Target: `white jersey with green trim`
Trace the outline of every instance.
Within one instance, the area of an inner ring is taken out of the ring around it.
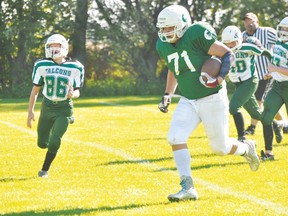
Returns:
[[[250,43],[243,43],[241,47],[236,51],[235,56],[235,60],[232,64],[231,70],[230,70],[229,74],[229,78],[233,83],[237,82],[241,82],[246,80],[252,77],[257,77],[257,74],[255,62],[255,55],[261,55],[263,51],[262,49],[255,45]]]
[[[43,90],[42,92],[45,97],[52,101],[63,101],[67,99],[67,93],[71,85],[74,89],[82,87],[84,78],[84,66],[80,62],[76,61],[67,61],[61,64],[57,64],[51,59],[41,59],[35,62],[33,70],[32,77],[33,84],[39,86],[43,86]]]
[[[278,40],[275,45],[273,51],[272,64],[276,65],[281,67],[288,68],[288,42],[284,43],[283,43]],[[277,72],[273,72],[272,75],[272,76],[275,80],[280,82],[284,81],[288,81],[288,76],[286,75],[281,74]]]

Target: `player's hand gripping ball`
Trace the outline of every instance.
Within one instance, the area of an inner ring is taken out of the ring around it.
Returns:
[[[219,74],[221,66],[221,60],[215,57],[211,57],[210,59],[206,60],[202,66],[201,71],[201,75],[199,78],[199,80],[205,87],[210,88],[214,88],[218,86],[219,84],[217,78],[217,77]]]

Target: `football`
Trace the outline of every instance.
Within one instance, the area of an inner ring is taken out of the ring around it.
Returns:
[[[221,61],[220,59],[215,57],[211,57],[210,59],[206,60],[202,66],[201,71],[202,72],[204,72],[211,76],[211,77],[216,78],[218,76],[220,69],[221,65]]]

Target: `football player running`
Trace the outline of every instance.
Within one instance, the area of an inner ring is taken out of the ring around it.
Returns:
[[[271,126],[273,119],[275,115],[279,110],[284,103],[286,107],[286,113],[288,110],[288,91],[287,93],[288,85],[288,23],[288,17],[285,17],[279,24],[277,27],[277,41],[273,49],[273,56],[271,62],[268,66],[268,70],[274,81],[271,89],[268,93],[264,101],[264,109],[262,115],[263,132],[264,136],[265,144],[265,151],[261,151],[261,157],[265,160],[274,160],[274,156],[272,148],[273,136],[273,130]]]
[[[78,98],[80,94],[79,88],[82,87],[84,76],[84,67],[79,61],[73,61],[67,57],[69,47],[68,42],[61,34],[54,34],[49,37],[45,45],[45,54],[46,58],[41,59],[35,62],[32,75],[33,87],[30,95],[28,112],[27,125],[30,129],[32,126],[32,121],[35,121],[34,109],[37,98],[42,87],[43,98],[39,120],[37,129],[38,139],[37,143],[39,148],[48,149],[46,155],[42,168],[38,173],[38,177],[48,177],[48,171],[52,163],[55,158],[61,143],[61,139],[68,127],[69,123],[73,123],[74,120],[72,116],[73,112],[73,103],[72,98]]]
[[[173,114],[169,131],[168,132],[167,139],[172,148],[174,159],[180,179],[180,184],[183,188],[178,192],[167,197],[171,202],[185,200],[194,200],[198,199],[198,194],[194,186],[190,165],[191,159],[187,145],[187,141],[190,135],[202,121],[210,144],[212,151],[219,155],[225,155],[229,154],[245,156],[250,166],[251,170],[255,171],[258,169],[260,162],[255,149],[255,143],[251,141],[247,141],[241,142],[236,139],[229,138],[228,111],[228,98],[224,79],[230,69],[234,56],[232,51],[222,43],[218,41],[215,31],[209,24],[200,22],[191,25],[191,19],[189,13],[186,8],[178,5],[172,5],[163,9],[158,15],[157,26],[159,30],[158,34],[159,38],[157,42],[156,47],[160,57],[164,59],[168,67],[168,72],[165,93],[158,107],[164,113],[168,112],[168,107],[171,101],[171,97],[174,93],[177,85],[182,95]],[[204,62],[212,56],[220,57],[222,61],[219,76],[208,82],[203,81],[201,75],[201,68]]]
[[[241,109],[242,105],[252,118],[257,120],[261,120],[261,110],[258,104],[254,94],[257,89],[259,80],[258,79],[255,62],[255,55],[264,55],[271,59],[271,54],[269,50],[263,48],[259,40],[254,37],[250,37],[246,38],[244,43],[242,43],[243,39],[242,34],[239,28],[235,26],[227,26],[222,33],[222,42],[228,47],[235,53],[235,61],[232,65],[231,69],[229,73],[229,79],[235,84],[236,88],[235,92],[234,92],[229,104],[229,112],[233,117],[236,127],[238,135],[238,140],[246,140],[245,136],[244,119],[240,109]]]

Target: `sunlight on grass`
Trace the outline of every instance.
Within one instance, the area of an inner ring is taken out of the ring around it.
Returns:
[[[160,97],[108,97],[106,98],[86,98],[75,100],[75,108],[74,113],[75,123],[71,125],[64,136],[59,153],[52,165],[47,179],[38,178],[37,173],[41,167],[46,151],[38,148],[36,144],[36,131],[40,105],[40,100],[36,108],[36,119],[31,130],[26,127],[26,123],[28,100],[1,100],[0,141],[1,145],[0,164],[0,214],[11,215],[188,215],[287,215],[288,210],[287,159],[288,151],[286,134],[281,144],[274,143],[275,161],[262,163],[258,172],[251,172],[244,158],[232,156],[217,156],[212,153],[201,124],[189,140],[189,148],[192,158],[192,171],[200,199],[196,201],[177,203],[169,203],[166,196],[172,193],[177,192],[180,188],[178,175],[174,164],[171,148],[167,143],[166,136],[172,114],[177,100],[173,100],[169,113],[163,114],[156,109]],[[264,148],[262,133],[262,126],[259,124],[253,137],[257,142],[257,152]],[[230,136],[236,136],[236,130],[232,118],[230,118]],[[247,113],[243,111],[247,126],[250,120]]]

